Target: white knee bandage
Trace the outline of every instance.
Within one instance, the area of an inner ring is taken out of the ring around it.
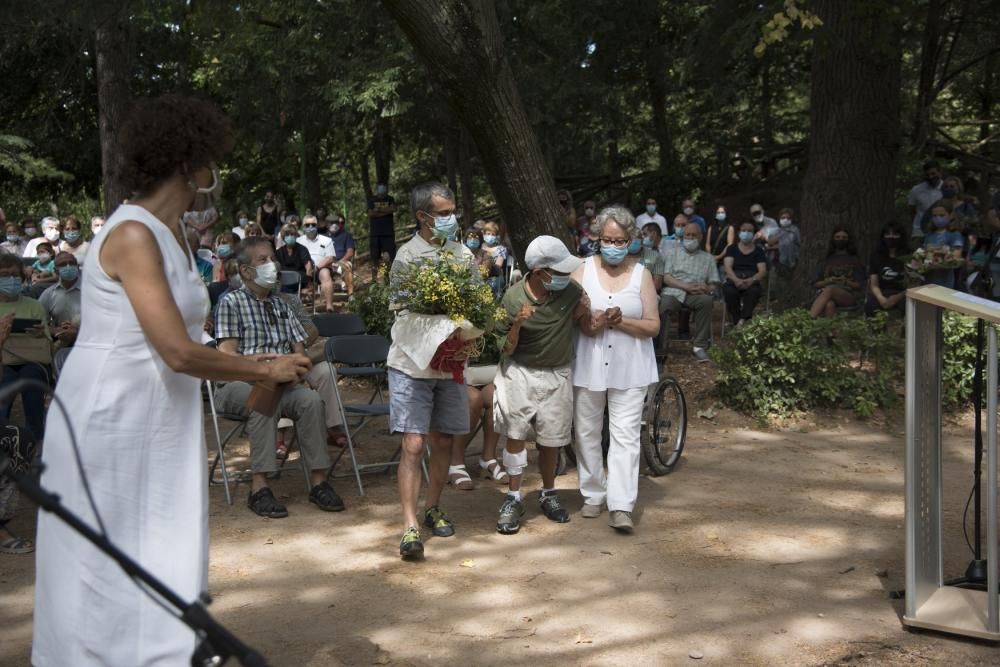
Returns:
[[[527,466],[528,460],[527,451],[523,450],[517,453],[512,453],[504,450],[503,455],[503,464],[509,475],[513,476],[520,475]]]

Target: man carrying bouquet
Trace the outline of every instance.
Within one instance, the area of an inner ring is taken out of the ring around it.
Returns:
[[[431,451],[429,479],[423,523],[439,538],[454,535],[453,524],[438,506],[449,466],[452,436],[469,432],[469,413],[466,387],[455,380],[451,371],[431,369],[431,363],[418,363],[413,358],[413,345],[407,345],[406,336],[415,337],[413,331],[406,331],[408,319],[404,303],[390,303],[390,308],[397,311],[397,322],[393,329],[393,341],[387,357],[390,403],[390,431],[403,433],[398,478],[404,532],[400,545],[400,555],[407,559],[422,559],[424,550],[416,512],[421,488],[421,463],[425,442],[429,436]],[[411,193],[411,207],[419,227],[415,236],[398,250],[390,271],[390,285],[404,281],[413,264],[439,261],[443,254],[450,254],[458,261],[471,265],[473,258],[471,251],[463,245],[450,241],[458,227],[455,211],[455,196],[446,186],[433,182],[417,186]],[[439,326],[448,326],[449,315],[435,315]]]
[[[573,390],[570,367],[574,352],[574,326],[590,327],[590,304],[581,286],[569,277],[582,261],[571,254],[562,241],[552,236],[539,236],[526,248],[525,259],[529,272],[524,280],[511,286],[501,301],[513,322],[498,322],[497,333],[503,337],[501,362],[495,379],[494,412],[495,430],[508,438],[502,461],[509,475],[509,491],[499,511],[497,531],[502,534],[517,534],[524,509],[520,488],[527,457],[524,441],[534,438],[538,451],[538,461],[543,487],[539,494],[540,509],[548,519],[562,524],[570,520],[567,510],[562,507],[554,487],[560,447],[570,442],[573,413]]]

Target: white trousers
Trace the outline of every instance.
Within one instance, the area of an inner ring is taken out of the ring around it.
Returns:
[[[647,386],[630,389],[609,389],[605,391],[593,391],[575,386],[574,446],[577,458],[580,489],[586,504],[599,505],[606,502],[608,510],[634,511],[638,490],[641,417]],[[610,444],[605,473],[601,444],[605,403],[609,409]]]

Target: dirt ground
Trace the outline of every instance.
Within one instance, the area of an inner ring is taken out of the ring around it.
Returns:
[[[504,488],[484,479],[470,492],[447,489],[443,504],[458,525],[455,538],[425,539],[427,560],[418,564],[399,561],[397,547],[401,531],[394,477],[368,475],[363,499],[349,479],[337,482],[349,510],[327,515],[308,503],[297,466],[273,485],[292,515],[284,520],[259,519],[245,507],[247,484],[235,487],[235,505],[227,506],[221,486],[211,488],[211,612],[276,665],[606,665],[639,664],[810,665],[998,664],[1000,655],[992,644],[932,633],[910,633],[901,628],[902,601],[890,599],[888,592],[903,588],[903,435],[900,413],[859,422],[846,412],[809,415],[788,428],[764,429],[725,409],[712,421],[695,415],[711,405],[712,367],[677,359],[671,368],[688,393],[690,424],[683,462],[667,477],[641,477],[635,535],[616,535],[601,519],[582,519],[574,469],[557,479],[574,518],[562,526],[546,521],[532,495],[520,534],[501,536],[493,529]],[[26,665],[30,651],[33,559],[0,555],[0,665]],[[971,474],[971,424],[965,417],[946,427],[947,575],[961,574],[968,560],[959,522]],[[391,454],[397,440],[371,433],[361,436],[360,457],[371,460]],[[11,527],[31,536],[35,512],[27,507]],[[246,441],[233,443],[232,468],[245,464]],[[532,470],[526,484],[533,492],[541,481]]]

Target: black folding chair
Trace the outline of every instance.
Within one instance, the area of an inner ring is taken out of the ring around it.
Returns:
[[[360,475],[365,471],[383,472],[394,466],[398,466],[402,446],[397,448],[390,461],[366,464],[358,464],[354,447],[354,436],[374,419],[389,416],[389,405],[382,396],[380,383],[387,374],[385,365],[390,343],[386,337],[378,335],[350,335],[332,337],[327,340],[325,351],[341,411],[341,416],[347,438],[347,446],[360,496],[365,494]],[[345,403],[336,381],[341,377],[367,377],[375,379],[379,386],[368,403]],[[348,414],[357,419],[353,427],[348,421]],[[426,464],[422,463],[426,478],[427,474]],[[375,396],[379,396],[380,402],[374,402]]]
[[[354,313],[325,313],[312,316],[312,320],[317,329],[320,336],[326,338],[337,336],[362,335],[366,333],[365,324],[361,317]]]

